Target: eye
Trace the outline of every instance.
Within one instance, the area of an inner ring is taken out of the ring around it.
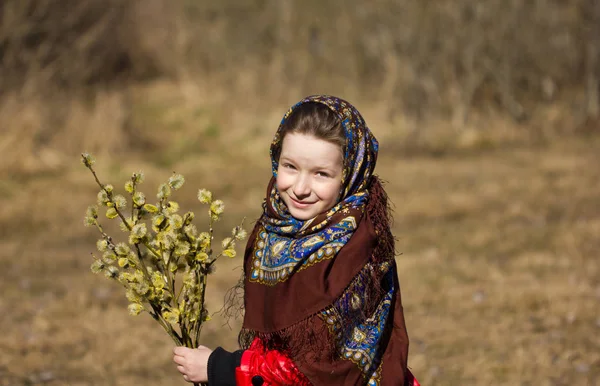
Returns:
[[[285,168],[290,169],[295,169],[295,168],[292,164],[288,163],[284,163],[281,165]]]
[[[330,177],[329,173],[321,171],[320,171],[315,174],[318,174],[316,175],[320,177],[324,177],[326,178]]]

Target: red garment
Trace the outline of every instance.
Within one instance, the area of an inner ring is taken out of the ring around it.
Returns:
[[[407,370],[407,377],[406,382],[405,384],[409,386],[420,386],[420,384],[410,371],[411,370]]]
[[[275,350],[266,350],[259,338],[255,338],[249,349],[245,350],[241,358],[240,366],[236,368],[236,384],[239,386],[252,386],[252,379],[257,376],[261,377],[263,382],[262,386],[284,386],[289,385],[308,386],[312,385],[298,369],[291,359]],[[405,386],[420,386],[419,382],[415,379],[411,372],[407,370]]]
[[[262,386],[282,386],[289,385],[308,386],[311,384],[298,369],[290,358],[275,350],[265,350],[263,345],[260,339],[256,338],[248,349],[244,351],[241,360],[240,366],[236,368],[236,382],[238,386],[252,386],[252,378],[258,376],[262,378],[263,381]]]

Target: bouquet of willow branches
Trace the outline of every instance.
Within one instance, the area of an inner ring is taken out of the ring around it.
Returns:
[[[98,204],[88,207],[84,223],[88,226],[95,226],[102,236],[96,244],[101,256],[95,256],[91,268],[94,273],[102,273],[121,284],[125,289],[129,312],[134,316],[146,311],[163,327],[176,344],[192,348],[198,347],[202,323],[210,319],[204,303],[207,280],[207,275],[213,271],[214,263],[222,256],[235,257],[235,242],[246,238],[246,233],[241,224],[233,229],[232,236],[221,241],[221,250],[217,255],[213,251],[213,223],[218,221],[225,208],[222,200],[213,200],[212,193],[202,188],[198,194],[199,201],[209,206],[209,232],[199,232],[193,222],[195,216],[193,212],[179,214],[179,205],[171,199],[171,193],[184,185],[184,176],[173,174],[167,182],[159,185],[156,204],[148,203],[144,194],[137,189],[143,181],[143,174],[135,172],[123,188],[129,197],[116,193],[112,185],[101,183],[93,167],[95,161],[91,155],[83,153],[82,162],[91,172],[100,188],[97,198]],[[107,220],[118,219],[122,230],[128,234],[127,242],[118,242],[106,233],[100,222],[99,207],[103,208]]]

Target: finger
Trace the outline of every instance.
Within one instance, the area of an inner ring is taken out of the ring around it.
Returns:
[[[173,353],[176,355],[184,355],[188,349],[188,348],[180,346],[173,348]]]
[[[190,382],[189,377],[187,375],[183,375],[183,379],[188,382]]]
[[[179,365],[178,367],[177,365],[177,370],[182,374],[185,376],[187,376],[186,373],[184,366]]]
[[[182,365],[185,364],[185,357],[176,355],[174,355],[173,360],[176,364]]]

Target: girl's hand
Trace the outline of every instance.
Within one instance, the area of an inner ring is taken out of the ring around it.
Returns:
[[[178,371],[182,374],[185,381],[195,383],[208,382],[207,367],[208,359],[212,352],[208,347],[200,346],[196,349],[192,349],[184,347],[175,347],[173,351],[174,355],[173,360],[177,365]]]

